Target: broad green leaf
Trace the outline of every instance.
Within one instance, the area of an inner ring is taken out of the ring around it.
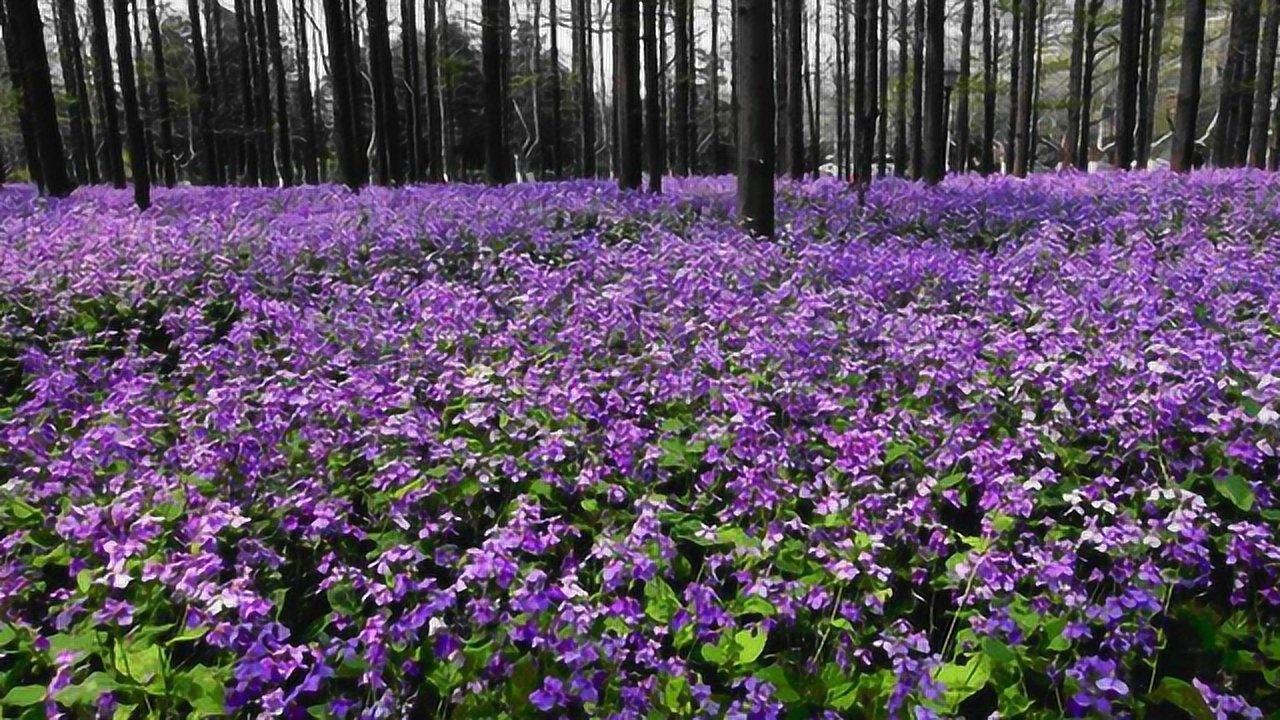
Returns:
[[[791,684],[786,669],[778,665],[771,665],[754,672],[755,677],[768,682],[774,687],[774,697],[785,703],[795,703],[801,700],[801,696]]]
[[[737,663],[744,665],[755,661],[762,653],[766,643],[768,634],[763,628],[738,631],[733,638],[740,650]]]
[[[1255,499],[1255,495],[1248,482],[1242,477],[1238,475],[1231,475],[1224,478],[1214,480],[1215,489],[1240,509],[1247,512],[1252,509]]]
[[[67,706],[92,705],[103,694],[117,689],[120,685],[109,675],[102,672],[94,672],[78,683],[63,688],[55,695],[55,699],[60,703]]]
[[[41,685],[25,685],[12,688],[0,701],[0,705],[6,705],[16,707],[28,707],[44,702],[46,695],[46,687]]]
[[[656,577],[645,584],[646,607],[645,612],[650,618],[659,623],[668,623],[681,606],[679,598],[669,585],[661,577]]]
[[[941,704],[949,711],[953,711],[965,700],[980,690],[990,678],[990,667],[984,655],[975,655],[965,664],[949,663],[942,666],[935,672],[935,679],[946,687]]]
[[[1175,706],[1187,713],[1194,720],[1213,720],[1217,716],[1209,707],[1198,689],[1183,680],[1171,677],[1164,677],[1149,697],[1156,702],[1166,702]]]

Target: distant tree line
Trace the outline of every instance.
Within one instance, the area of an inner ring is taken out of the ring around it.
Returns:
[[[1157,160],[1181,171],[1200,166],[1280,166],[1280,115],[1275,79],[1280,0],[735,0],[477,0],[479,7],[451,0],[259,0],[0,0],[5,96],[0,112],[0,138],[12,131],[19,139],[0,143],[0,179],[24,176],[55,197],[88,183],[132,184],[139,207],[147,207],[152,183],[275,186],[336,181],[351,186],[483,180],[496,185],[522,179],[613,176],[622,187],[661,191],[663,175],[737,173],[744,218],[752,231],[771,234],[774,177],[830,174],[861,185],[879,173],[939,182],[948,171],[1025,174],[1042,168],[1144,168]]]

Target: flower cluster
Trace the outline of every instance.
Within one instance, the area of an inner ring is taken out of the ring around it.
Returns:
[[[153,209],[137,214],[122,191],[84,188],[67,200],[42,200],[25,188],[0,190],[0,714],[27,707],[53,717],[864,717],[869,718],[1113,716],[1255,718],[1280,709],[1280,175],[1237,172],[950,179],[934,189],[892,179],[874,184],[862,199],[835,181],[780,185],[779,238],[755,241],[734,228],[731,179],[683,180],[660,198],[585,182],[491,188],[157,190]]]

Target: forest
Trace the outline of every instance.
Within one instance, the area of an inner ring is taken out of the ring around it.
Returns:
[[[1276,78],[1279,0],[401,0],[0,0],[0,720],[172,720],[176,718],[615,720],[1276,720],[1280,714],[1280,108]]]

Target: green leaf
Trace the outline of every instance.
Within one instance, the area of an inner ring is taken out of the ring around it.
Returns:
[[[656,622],[664,624],[668,623],[681,606],[679,598],[669,585],[661,577],[656,577],[646,583],[644,591],[646,599],[645,613]]]
[[[896,442],[890,444],[886,450],[883,465],[888,465],[912,451],[913,447],[908,443]]]
[[[1184,711],[1194,720],[1214,720],[1215,714],[1209,707],[1198,689],[1182,680],[1171,677],[1163,677],[1155,690],[1149,697],[1156,702],[1165,702],[1173,705]]]
[[[116,658],[116,668],[119,672],[145,686],[160,679],[164,663],[160,647],[149,644],[136,644],[117,651]]]
[[[705,644],[700,648],[700,653],[703,659],[708,662],[718,666],[724,666],[728,658],[728,654],[726,650],[718,645]]]
[[[790,682],[786,669],[778,665],[770,665],[755,672],[754,676],[769,683],[774,687],[774,697],[786,704],[799,702],[802,698]]]
[[[92,705],[105,693],[117,689],[120,685],[109,675],[102,672],[94,672],[80,682],[63,688],[55,695],[55,699],[61,704],[71,707],[82,705]]]
[[[17,707],[29,707],[44,702],[46,695],[46,687],[41,685],[25,685],[12,688],[0,701],[0,705],[7,705]]]
[[[766,617],[770,617],[776,614],[777,610],[775,606],[766,599],[756,595],[751,595],[742,600],[740,605],[735,613],[737,615],[757,614]]]
[[[679,714],[683,709],[684,703],[683,699],[684,693],[688,683],[684,677],[676,676],[670,676],[663,688],[663,698],[664,706],[673,713]]]
[[[1215,478],[1213,482],[1216,490],[1240,509],[1247,512],[1253,507],[1255,496],[1253,491],[1246,480],[1238,475],[1231,475],[1224,478]]]
[[[990,678],[990,669],[989,664],[984,655],[975,655],[965,664],[949,663],[939,668],[935,674],[935,679],[946,687],[941,704],[949,711],[953,711],[965,700],[980,690]]]
[[[853,682],[845,682],[845,683],[829,688],[827,694],[826,705],[831,708],[837,710],[847,710],[853,707],[858,700],[858,686]]]
[[[740,649],[738,663],[744,665],[755,661],[762,653],[766,643],[768,632],[762,628],[747,630],[741,630],[735,634],[734,641]]]
[[[992,637],[985,637],[982,641],[982,645],[983,653],[994,663],[998,665],[1015,663],[1018,659],[1017,654],[1006,644]]]

